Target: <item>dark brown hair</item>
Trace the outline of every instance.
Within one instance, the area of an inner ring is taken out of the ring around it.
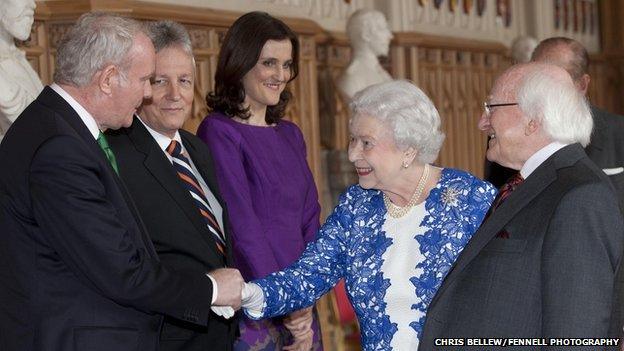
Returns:
[[[269,40],[279,40],[290,39],[292,46],[292,60],[290,81],[294,79],[298,73],[299,43],[295,34],[286,24],[264,12],[250,12],[237,19],[229,29],[225,37],[220,51],[215,78],[215,86],[214,91],[207,94],[206,101],[210,111],[218,111],[230,117],[238,117],[244,119],[250,118],[249,108],[242,107],[245,97],[245,93],[242,82],[244,77],[257,63],[265,43]],[[283,117],[287,103],[291,97],[291,93],[285,88],[277,104],[273,106],[268,106],[265,118],[266,124],[272,124],[277,122]]]

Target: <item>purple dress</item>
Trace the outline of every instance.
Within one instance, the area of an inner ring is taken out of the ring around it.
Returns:
[[[320,207],[316,187],[306,160],[306,149],[302,133],[294,123],[283,120],[271,127],[262,127],[239,123],[220,113],[215,112],[206,117],[199,126],[197,134],[210,148],[214,161],[221,193],[226,203],[231,228],[230,232],[235,265],[241,272],[246,281],[264,277],[270,273],[281,270],[299,258],[307,243],[313,241],[319,228]],[[278,318],[255,322],[242,316],[241,336],[235,345],[235,350],[280,350],[291,342],[289,333]],[[314,350],[322,350],[319,328],[316,317],[313,324],[314,335]]]

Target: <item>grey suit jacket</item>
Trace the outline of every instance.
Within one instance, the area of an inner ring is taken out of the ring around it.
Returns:
[[[537,168],[482,225],[466,247],[449,273],[429,307],[420,350],[444,349],[434,345],[436,338],[488,337],[531,338],[572,337],[607,337],[612,312],[614,277],[624,246],[624,225],[612,187],[603,172],[590,161],[579,144],[572,144],[558,151]],[[501,230],[509,232],[509,238],[496,237]]]

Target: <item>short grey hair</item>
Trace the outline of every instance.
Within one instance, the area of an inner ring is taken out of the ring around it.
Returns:
[[[411,82],[404,80],[396,80],[370,86],[357,93],[349,105],[352,113],[352,118],[350,123],[361,115],[368,115],[389,126],[397,147],[402,148],[414,147],[417,151],[417,158],[422,163],[431,163],[436,159],[445,137],[440,128],[441,122],[439,114],[434,105],[424,92]]]
[[[119,67],[121,75],[125,77],[125,72],[129,69],[132,58],[127,55],[132,47],[137,34],[144,31],[143,27],[138,21],[101,12],[91,12],[81,16],[76,23],[63,38],[58,47],[56,58],[56,66],[54,76],[54,82],[81,87],[87,85],[98,71],[111,64]]]
[[[584,147],[589,143],[593,127],[593,121],[589,105],[585,97],[575,86],[571,78],[562,68],[549,64],[532,64],[536,65],[521,80],[518,86],[516,96],[519,107],[528,118],[540,121],[547,135],[554,141],[565,143],[579,143]]]
[[[163,20],[161,21],[151,22],[146,25],[147,33],[153,44],[157,53],[163,49],[173,47],[178,47],[193,57],[192,43],[188,32],[184,26],[177,22],[169,20]]]

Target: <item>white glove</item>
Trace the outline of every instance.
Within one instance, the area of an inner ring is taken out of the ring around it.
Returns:
[[[216,314],[225,318],[226,319],[233,317],[235,313],[234,309],[230,306],[211,306],[211,310]]]
[[[263,309],[265,300],[263,292],[261,288],[257,284],[253,283],[245,283],[241,292],[242,302],[241,306],[249,316],[255,319],[260,319],[263,315]]]

